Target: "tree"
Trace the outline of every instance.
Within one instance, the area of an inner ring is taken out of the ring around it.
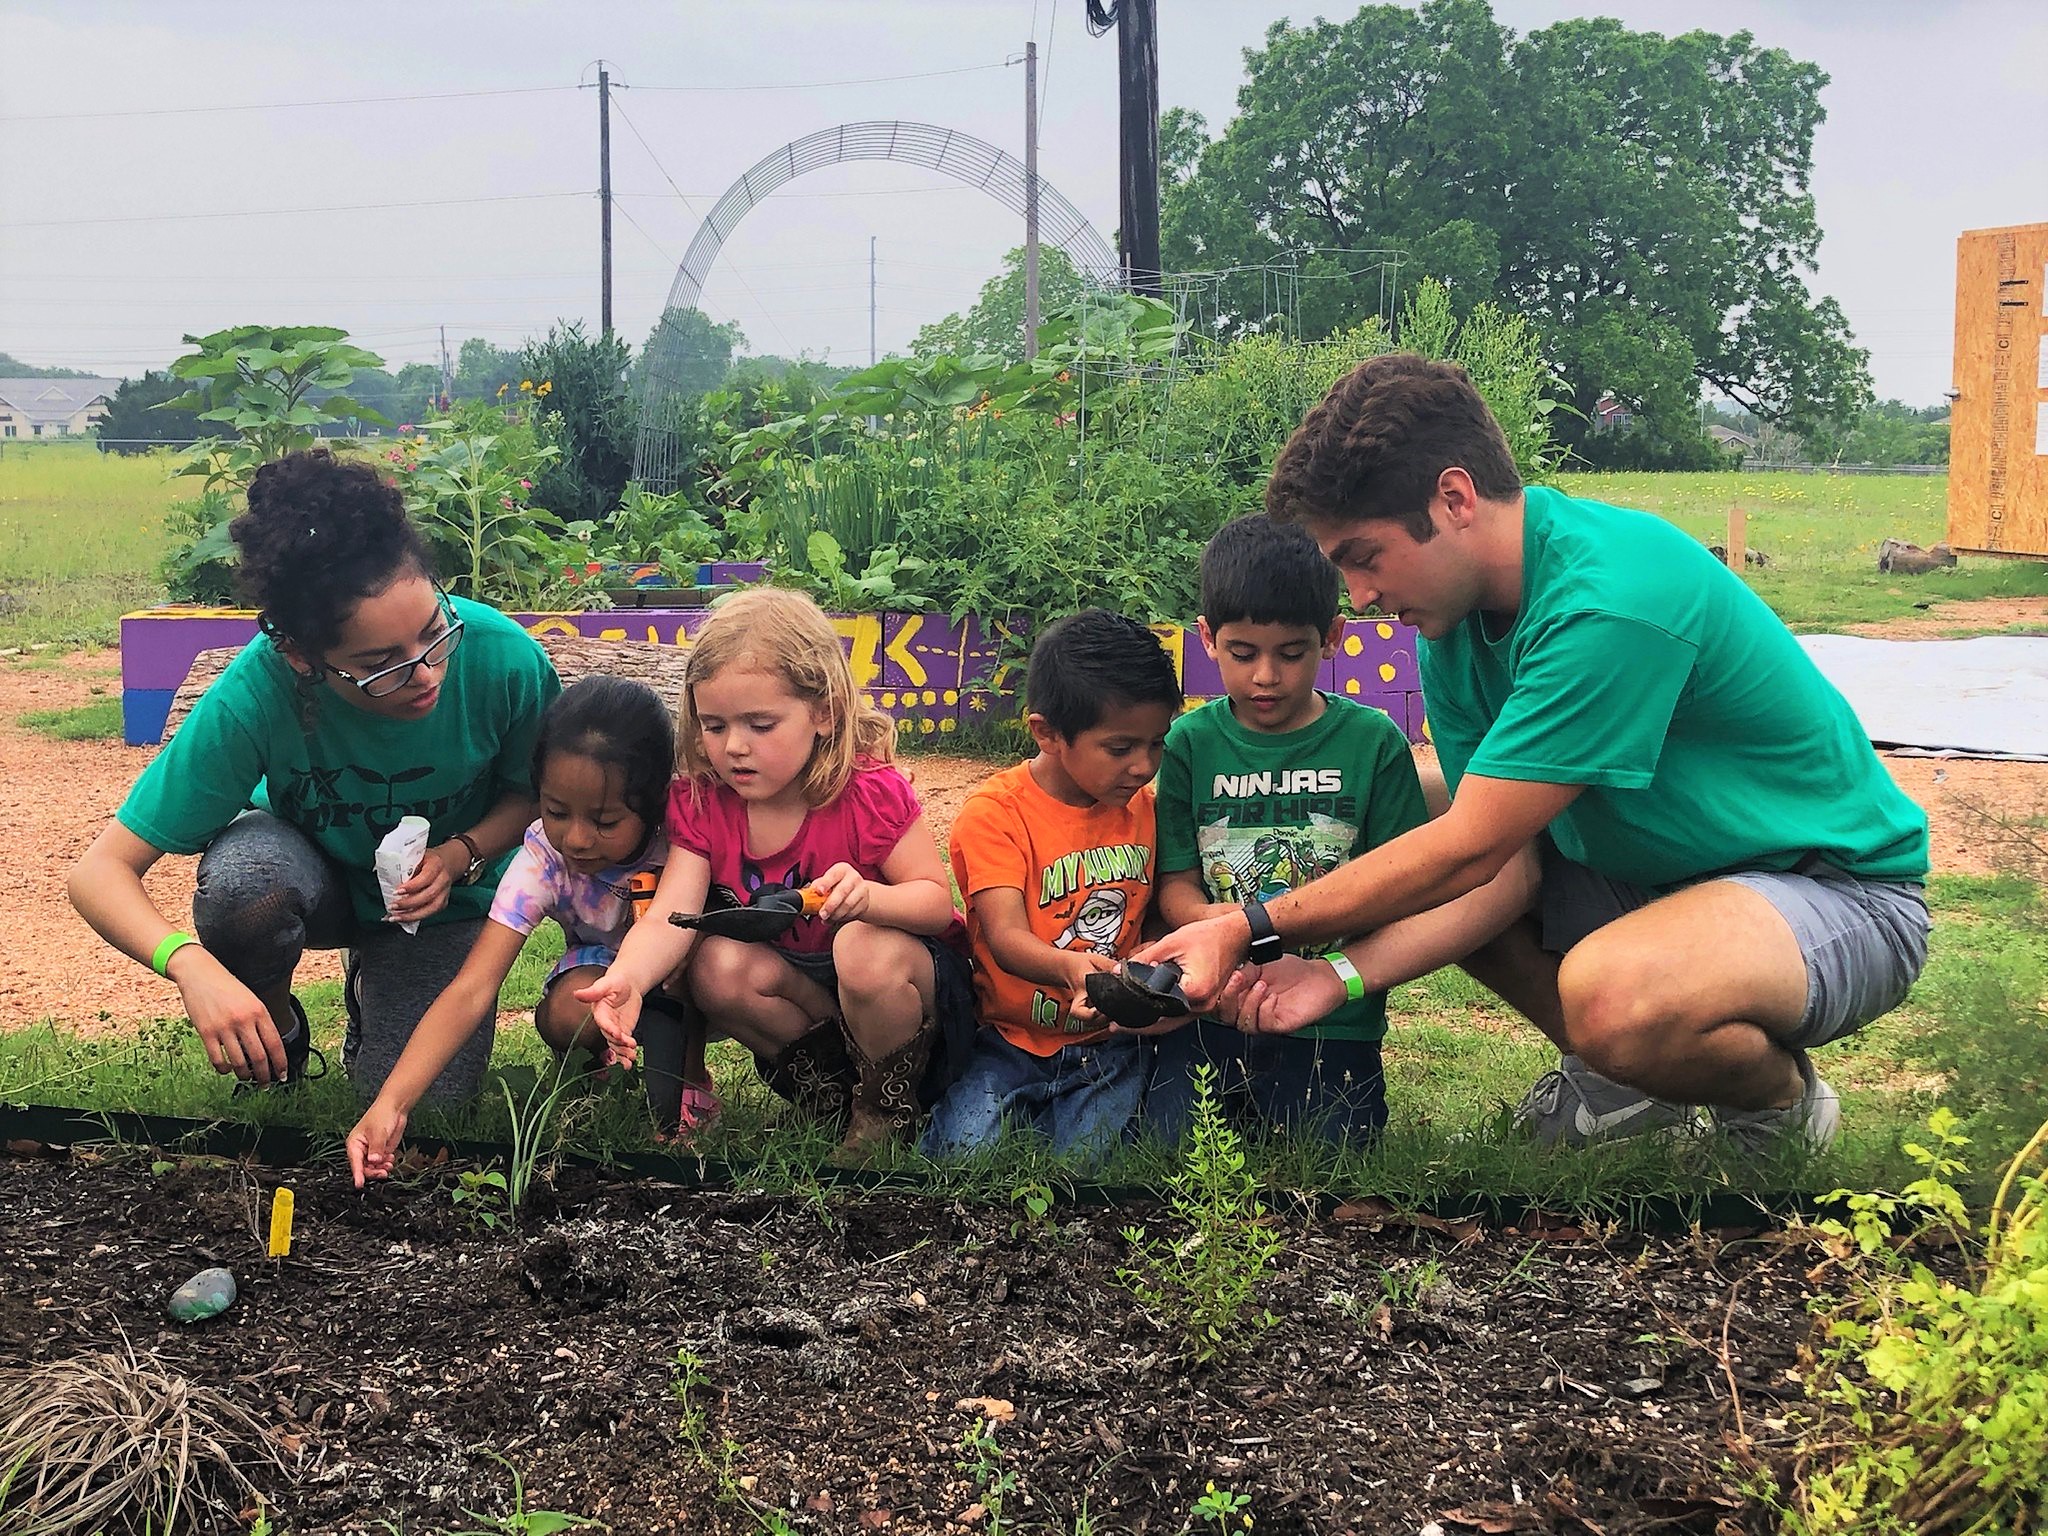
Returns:
[[[520,350],[500,348],[480,338],[470,338],[460,343],[452,389],[454,397],[464,399],[495,399],[502,385],[508,391],[517,387],[522,377],[522,354]]]
[[[140,379],[125,380],[109,399],[107,413],[98,426],[98,438],[102,450],[134,455],[148,452],[155,443],[191,443],[209,433],[194,409],[164,410],[155,408],[187,392],[187,385],[164,372],[150,371]]]
[[[17,378],[86,378],[99,376],[86,371],[57,367],[37,367],[29,365],[4,352],[0,352],[0,377]]]
[[[521,382],[531,380],[535,391],[519,398],[534,400],[541,440],[560,453],[537,480],[532,500],[564,521],[600,519],[617,506],[631,473],[635,424],[627,396],[628,345],[616,337],[589,337],[579,321],[553,326],[544,340],[528,342],[519,359]]]
[[[913,356],[987,354],[1013,361],[1022,360],[1025,287],[1024,252],[1021,246],[1007,253],[1002,274],[983,285],[976,303],[964,316],[957,312],[922,328],[912,342]],[[1040,320],[1071,305],[1086,292],[1086,283],[1068,255],[1058,247],[1040,247]]]
[[[1698,391],[1706,383],[1763,417],[1798,427],[1854,416],[1869,396],[1866,361],[1833,300],[1815,298],[1806,285],[1820,237],[1808,184],[1824,72],[1742,34],[1663,37],[1603,19],[1567,21],[1520,38],[1496,23],[1486,0],[1428,0],[1419,10],[1369,5],[1345,23],[1276,24],[1249,63],[1236,118],[1211,142],[1199,117],[1174,111],[1163,121],[1165,260],[1181,270],[1262,266],[1292,255],[1302,268],[1298,321],[1306,335],[1325,335],[1380,308],[1379,267],[1363,253],[1390,245],[1402,250],[1401,287],[1431,275],[1444,281],[1461,313],[1488,297],[1532,319],[1583,416],[1608,392],[1673,436],[1695,435]],[[1230,326],[1252,329],[1269,317],[1269,285],[1256,269],[1225,281],[1222,302]]]
[[[635,396],[644,388],[650,372],[661,380],[665,393],[698,397],[722,386],[735,352],[747,342],[737,322],[715,323],[698,308],[665,309],[633,369]]]

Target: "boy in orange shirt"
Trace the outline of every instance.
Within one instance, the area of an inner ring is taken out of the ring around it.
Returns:
[[[1038,755],[985,781],[964,804],[953,826],[950,862],[965,900],[982,1030],[968,1068],[934,1110],[922,1144],[929,1155],[961,1154],[994,1144],[1007,1123],[1027,1126],[1048,1137],[1055,1153],[1099,1154],[1117,1142],[1138,1112],[1150,1064],[1150,1040],[1111,1029],[1085,1002],[1084,979],[1137,949],[1153,894],[1155,823],[1153,788],[1167,731],[1184,699],[1170,658],[1150,631],[1128,618],[1092,608],[1049,626],[1033,647],[1027,682],[1028,723]]]

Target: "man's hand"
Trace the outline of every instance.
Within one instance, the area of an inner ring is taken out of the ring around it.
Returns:
[[[1290,1034],[1327,1016],[1346,1001],[1346,986],[1333,967],[1325,960],[1286,956],[1257,968],[1257,974],[1243,990],[1229,989],[1225,1001],[1236,1004],[1232,1020],[1243,1033]]]
[[[1132,959],[1151,963],[1172,960],[1182,968],[1180,987],[1197,1012],[1206,1012],[1222,994],[1233,972],[1246,960],[1250,942],[1249,923],[1240,909],[1190,924],[1139,951]]]

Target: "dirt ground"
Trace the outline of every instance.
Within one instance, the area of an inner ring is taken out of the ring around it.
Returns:
[[[824,1203],[601,1181],[573,1170],[541,1193],[525,1227],[475,1225],[432,1177],[355,1192],[332,1167],[296,1171],[297,1239],[286,1261],[259,1258],[267,1172],[209,1161],[156,1165],[140,1148],[108,1159],[0,1156],[0,1242],[11,1276],[0,1292],[0,1358],[32,1366],[129,1342],[258,1415],[283,1466],[241,1461],[291,1531],[513,1530],[511,1467],[525,1478],[525,1511],[574,1511],[622,1532],[893,1532],[1069,1531],[1084,1508],[1097,1533],[1181,1533],[1206,1486],[1250,1496],[1258,1532],[1760,1532],[1773,1528],[1727,1470],[1731,1454],[1782,1461],[1799,1380],[1808,1251],[1772,1235],[1701,1233],[1680,1240],[1405,1223],[1368,1204],[1275,1218],[1284,1246],[1261,1300],[1273,1323],[1235,1357],[1199,1367],[1116,1277],[1131,1252],[1119,1229],[1157,1212],[1068,1208],[1035,1228],[1004,1211],[885,1195]],[[161,1309],[178,1282],[216,1261],[235,1268],[242,1298],[213,1323],[174,1328]],[[674,1361],[679,1348],[697,1356],[706,1462],[687,1445]],[[991,1471],[977,1477],[961,1439],[980,1419],[994,1420]]]
[[[1841,626],[1841,633],[1872,637],[1908,639],[1941,637],[1945,631],[1961,628],[1989,629],[2019,626],[2048,633],[2048,596],[1932,602],[1920,615],[1910,618]]]
[[[0,780],[16,788],[0,805],[0,876],[14,892],[17,932],[36,935],[35,943],[0,946],[0,1029],[55,1016],[81,1027],[127,1024],[177,1013],[176,988],[109,952],[74,913],[64,891],[69,868],[110,817],[154,750],[107,742],[58,742],[15,724],[24,711],[73,708],[91,702],[96,688],[118,698],[118,659],[107,652],[51,659],[0,658]],[[2040,867],[2039,844],[2048,842],[2048,764],[1887,757],[1892,775],[1930,814],[1937,871],[1982,874],[2008,867]],[[1000,764],[983,759],[918,753],[906,759],[942,842],[965,795]],[[163,859],[145,883],[173,922],[187,924],[194,858]],[[313,955],[300,975],[310,980],[339,977],[338,955]],[[1976,610],[2035,603],[2048,621],[2048,600],[2030,599],[1940,606]]]

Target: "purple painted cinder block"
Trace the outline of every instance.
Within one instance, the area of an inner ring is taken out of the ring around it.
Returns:
[[[1335,657],[1335,681],[1333,691],[1353,696],[1366,693],[1407,692],[1419,686],[1414,662],[1413,631],[1384,620],[1348,620]]]
[[[969,639],[967,622],[953,623],[945,614],[883,614],[879,675],[872,687],[882,689],[926,688],[958,691],[965,654]]]
[[[881,707],[911,721],[907,736],[932,739],[1018,712],[1012,636],[1029,633],[1025,626],[985,625],[978,617],[955,623],[943,614],[886,614],[862,619],[834,616],[870,697]],[[193,658],[202,650],[245,643],[256,631],[253,617],[229,610],[166,610],[123,618],[123,682],[131,741],[160,715],[155,706],[184,680]],[[1414,741],[1421,738],[1422,702],[1415,671],[1413,632],[1385,621],[1349,621],[1335,659],[1322,669],[1319,681],[1332,692],[1384,709]],[[706,608],[630,609],[510,615],[529,630],[686,647],[713,615]],[[1220,672],[1201,646],[1198,633],[1190,626],[1165,642],[1181,659],[1184,686],[1191,702],[1216,697],[1223,691]]]
[[[1181,676],[1184,693],[1191,699],[1216,697],[1224,692],[1220,669],[1202,644],[1199,631],[1192,625],[1182,631],[1181,648]]]
[[[254,614],[240,615],[212,608],[183,614],[172,608],[157,614],[126,615],[121,622],[122,681],[124,689],[176,689],[186,677],[194,657],[204,650],[244,645],[258,633]]]

